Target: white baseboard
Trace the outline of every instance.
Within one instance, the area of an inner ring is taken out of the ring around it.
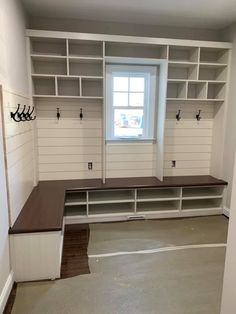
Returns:
[[[0,313],[3,313],[5,307],[7,302],[13,286],[14,282],[14,274],[12,270],[9,275],[2,291],[0,295]]]
[[[223,214],[228,217],[230,216],[230,209],[226,207],[224,207],[223,210]]]

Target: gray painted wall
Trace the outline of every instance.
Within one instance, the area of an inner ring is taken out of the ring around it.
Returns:
[[[235,86],[236,76],[236,23],[223,30],[221,35],[224,40],[233,42],[233,49],[232,56],[230,81],[229,92],[229,97],[227,117],[225,138],[224,153],[223,169],[224,173],[224,179],[229,182],[229,186],[227,192],[227,207],[230,208],[232,185],[233,175],[234,159],[236,148],[236,90]]]
[[[190,28],[161,26],[123,23],[109,22],[94,21],[74,19],[58,19],[52,18],[32,17],[32,15],[29,19],[29,27],[33,29],[66,31],[77,32],[109,34],[143,36],[152,37],[175,38],[186,39],[201,40],[218,41],[221,35],[218,30],[200,29]]]

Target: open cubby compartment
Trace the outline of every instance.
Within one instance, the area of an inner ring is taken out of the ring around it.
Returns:
[[[76,57],[103,57],[103,43],[98,41],[77,40],[76,40],[69,40],[69,56]]]
[[[82,78],[82,96],[89,97],[102,97],[103,95],[103,81],[104,80],[100,79]]]
[[[188,89],[187,98],[190,99],[206,99],[207,95],[207,83],[201,82],[189,82],[188,85]]]
[[[88,199],[89,197],[89,203],[101,203],[126,202],[130,202],[134,201],[134,190],[101,190],[99,191],[90,191],[89,194]]]
[[[187,200],[183,200],[182,203],[182,210],[188,210],[207,209],[221,209],[222,207],[223,200],[219,198],[215,198],[217,199],[203,199]]]
[[[179,188],[155,188],[151,189],[147,188],[149,189],[138,189],[137,192],[137,200],[140,201],[142,200],[149,201],[161,199],[167,199],[176,198],[180,198],[180,193],[181,189]]]
[[[207,65],[201,64],[199,68],[199,80],[218,81],[226,81],[227,77],[227,66],[217,65]]]
[[[34,95],[55,95],[55,78],[51,77],[34,77],[33,80]]]
[[[169,63],[168,70],[168,79],[174,79],[193,80],[197,80],[198,72],[197,64],[195,65],[183,64],[179,64]]]
[[[39,55],[43,55],[62,56],[66,56],[66,39],[48,38],[31,38],[31,54]]]
[[[209,83],[208,84],[207,99],[215,99],[224,100],[225,96],[225,83],[211,83],[213,82]]]
[[[57,79],[58,91],[58,95],[61,96],[80,96],[80,87],[79,78],[62,77],[58,77]]]
[[[64,209],[65,215],[66,216],[87,216],[87,207],[84,203],[84,205],[69,206],[65,206],[65,211]]]
[[[43,74],[62,75],[66,75],[67,73],[67,65],[66,58],[62,58],[38,57],[33,57],[32,60],[32,73],[35,74]]]
[[[167,46],[158,45],[152,44],[145,44],[127,43],[111,42],[107,42],[105,45],[105,54],[106,56],[117,57],[129,57],[144,58],[163,59],[167,59]]]
[[[228,49],[218,48],[200,48],[200,62],[203,63],[212,63],[227,64],[228,62],[229,53]]]
[[[171,98],[175,99],[179,98],[182,99],[186,99],[187,93],[187,83],[185,82],[170,82],[169,80],[167,88],[167,98]]]
[[[185,198],[196,198],[219,197],[223,197],[224,187],[222,186],[212,186],[208,187],[187,187],[183,188],[182,197]]]
[[[199,48],[195,47],[174,46],[173,46],[169,46],[169,60],[172,61],[192,62],[198,62],[199,56]]]
[[[87,199],[86,192],[87,191],[67,191],[66,194],[65,204],[66,206],[70,206],[77,205],[86,204]]]
[[[85,76],[103,76],[103,64],[102,60],[90,60],[84,59],[86,60],[76,59],[70,58],[69,65],[69,73],[70,75]]]
[[[138,202],[137,205],[137,211],[138,213],[147,212],[166,211],[180,210],[180,201],[176,200],[177,201],[165,200],[165,201],[161,201],[143,202]]]
[[[114,203],[94,204],[89,204],[89,216],[92,215],[101,215],[118,214],[116,215],[123,214],[133,214],[134,212],[134,202],[120,203],[116,202],[118,203]]]

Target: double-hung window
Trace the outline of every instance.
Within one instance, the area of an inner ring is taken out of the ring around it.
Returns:
[[[156,87],[156,66],[127,65],[110,64],[106,66],[106,138],[109,140],[140,139],[153,139],[154,135],[155,109]]]

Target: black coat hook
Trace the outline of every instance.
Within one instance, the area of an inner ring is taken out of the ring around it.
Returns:
[[[26,112],[25,113],[26,105],[24,105],[23,108],[24,109],[20,112],[18,112],[18,116],[21,122],[22,121],[24,121],[22,122],[27,121],[25,116]]]
[[[201,110],[199,110],[197,115],[196,116],[197,121],[200,121],[202,117],[201,116]]]
[[[36,118],[36,116],[32,117],[32,115],[35,109],[35,108],[33,105],[31,112],[29,112],[29,116],[30,120],[35,120]]]
[[[178,113],[176,115],[176,120],[179,121],[181,120],[181,114],[180,116],[181,110],[178,110]]]
[[[18,114],[19,114],[20,104],[18,104],[17,109],[15,112],[16,113],[10,112],[10,117],[16,122],[21,122],[21,120]]]
[[[80,108],[80,116],[79,114],[80,120],[83,120],[83,110],[84,109]]]
[[[59,107],[58,109],[57,107],[57,112],[56,116],[58,120],[59,120],[61,116],[60,111]]]

